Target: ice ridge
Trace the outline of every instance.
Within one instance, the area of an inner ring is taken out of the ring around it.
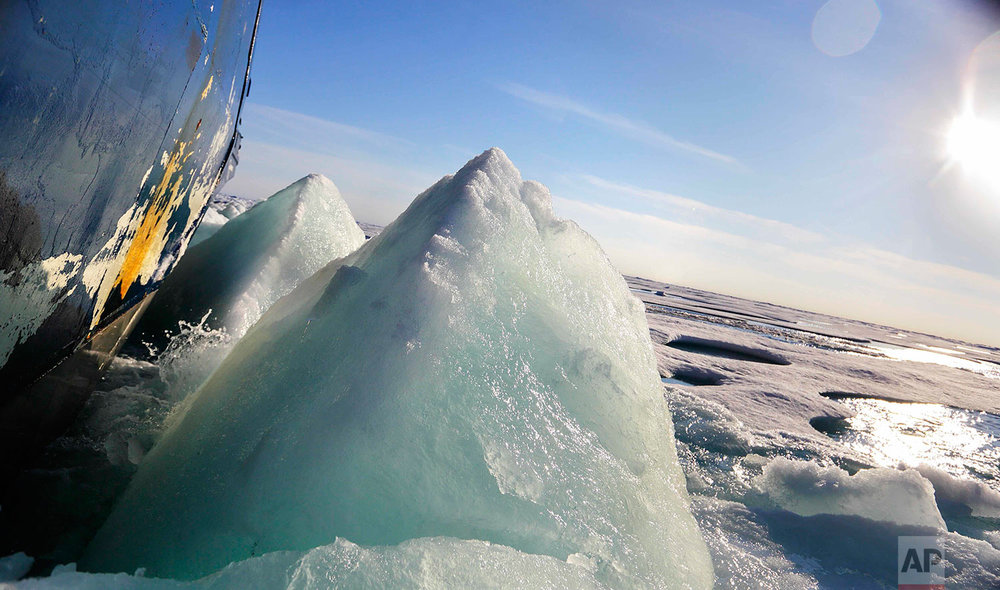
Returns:
[[[133,571],[142,566],[150,575],[194,579],[251,556],[282,550],[301,551],[347,541],[371,548],[446,543],[483,543],[500,548],[482,554],[493,572],[523,567],[559,567],[600,587],[710,587],[714,576],[706,547],[692,516],[642,307],[592,238],[571,222],[554,217],[546,188],[524,180],[504,153],[494,147],[422,193],[396,221],[354,253],[323,268],[270,308],[192,399],[187,413],[162,436],[87,551],[81,566],[92,571]],[[386,580],[402,574],[405,563],[384,564]],[[468,579],[470,585],[497,581]]]

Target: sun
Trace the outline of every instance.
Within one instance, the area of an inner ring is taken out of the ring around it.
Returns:
[[[977,117],[971,113],[965,113],[956,118],[952,123],[947,136],[947,151],[950,159],[960,165],[966,172],[987,183],[992,189],[1000,190],[1000,123]]]

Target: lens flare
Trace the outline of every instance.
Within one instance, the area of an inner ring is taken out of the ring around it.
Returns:
[[[1000,123],[977,117],[971,113],[965,113],[956,118],[952,123],[947,136],[947,150],[949,157],[971,175],[979,180],[984,182],[992,189],[1000,191]]]

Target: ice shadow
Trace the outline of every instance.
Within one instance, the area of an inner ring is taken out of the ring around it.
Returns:
[[[850,425],[848,420],[844,417],[832,416],[818,416],[809,420],[809,425],[819,432],[829,436],[836,436],[844,434],[850,430]]]
[[[825,391],[818,394],[823,397],[837,401],[843,399],[865,399],[880,400],[901,403],[922,403],[909,400],[888,396],[876,395],[853,392],[835,391]]]
[[[686,366],[674,370],[669,376],[661,375],[661,381],[668,384],[691,386],[717,386],[723,384],[727,379],[724,374],[708,369]]]
[[[723,341],[687,336],[681,336],[664,344],[669,347],[687,352],[728,359],[776,365],[791,365],[790,361],[775,353],[765,350]]]
[[[897,583],[897,550],[900,536],[935,536],[941,532],[929,527],[874,521],[859,516],[822,514],[804,517],[782,510],[752,510],[760,523],[766,528],[769,538],[782,546],[787,554],[799,556],[818,562],[822,566],[823,572],[813,572],[822,587],[879,587],[883,584],[893,586]]]

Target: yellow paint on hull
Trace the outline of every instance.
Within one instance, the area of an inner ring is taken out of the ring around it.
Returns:
[[[214,78],[214,75],[210,75],[210,76],[206,85],[202,92],[201,96],[201,100],[204,100],[208,95],[211,89]]]
[[[123,262],[115,284],[123,298],[140,275],[151,254],[158,258],[161,253],[163,237],[166,233],[170,217],[185,198],[181,192],[183,163],[190,157],[191,153],[188,149],[190,142],[178,141],[164,166],[163,176],[153,192],[148,206]]]

